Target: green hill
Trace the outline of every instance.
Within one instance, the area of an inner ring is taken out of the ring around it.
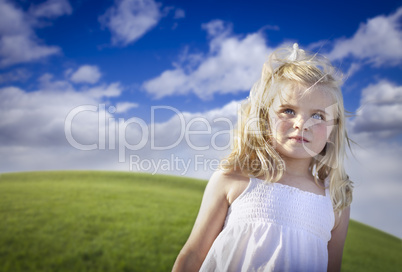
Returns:
[[[0,271],[125,271],[170,271],[176,257],[190,232],[197,213],[206,181],[170,176],[115,172],[66,171],[62,172],[36,172],[0,174]],[[400,239],[351,220],[344,253],[343,271],[396,271],[402,267],[401,254],[402,244]]]

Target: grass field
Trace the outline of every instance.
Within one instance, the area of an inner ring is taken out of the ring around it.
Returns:
[[[196,215],[206,183],[201,180],[168,176],[114,172],[70,171],[72,172],[40,172],[0,174],[0,271],[109,271],[113,272],[126,271],[170,271],[174,261],[178,253],[188,236]],[[343,271],[401,271],[402,263],[402,241],[397,238],[356,222],[351,221],[344,254]]]

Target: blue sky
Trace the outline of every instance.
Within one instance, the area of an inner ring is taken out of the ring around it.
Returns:
[[[0,172],[65,169],[89,169],[149,172],[191,176],[208,179],[214,169],[214,163],[229,152],[231,135],[226,132],[235,124],[238,105],[247,96],[252,85],[259,77],[262,65],[272,50],[297,42],[302,48],[327,55],[344,74],[343,91],[346,109],[354,114],[348,121],[349,136],[360,145],[354,148],[355,157],[348,158],[346,167],[356,186],[352,217],[401,237],[402,216],[399,211],[402,204],[402,173],[400,166],[402,147],[402,1],[346,1],[274,1],[167,1],[139,0],[103,1],[87,0],[50,0],[44,1],[0,0],[0,111],[3,117],[0,123]]]

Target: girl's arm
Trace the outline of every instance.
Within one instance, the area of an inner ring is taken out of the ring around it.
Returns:
[[[350,206],[343,210],[340,216],[336,214],[335,222],[335,226],[331,233],[331,239],[328,244],[328,271],[332,272],[333,271],[340,271],[341,269],[342,258],[344,245],[348,228],[349,221],[350,215]]]
[[[185,245],[179,254],[173,267],[173,271],[183,271],[188,272],[195,271],[199,271],[202,264],[213,242],[222,229],[229,205],[228,198],[227,198],[230,181],[228,179],[227,175],[221,172],[217,172],[213,174],[206,187],[198,215],[191,233]]]

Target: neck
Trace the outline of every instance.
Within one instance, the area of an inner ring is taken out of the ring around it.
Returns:
[[[290,176],[299,177],[303,177],[307,178],[311,177],[311,173],[309,170],[311,159],[294,159],[283,157],[283,159],[285,162],[286,166],[286,170],[285,175]]]

